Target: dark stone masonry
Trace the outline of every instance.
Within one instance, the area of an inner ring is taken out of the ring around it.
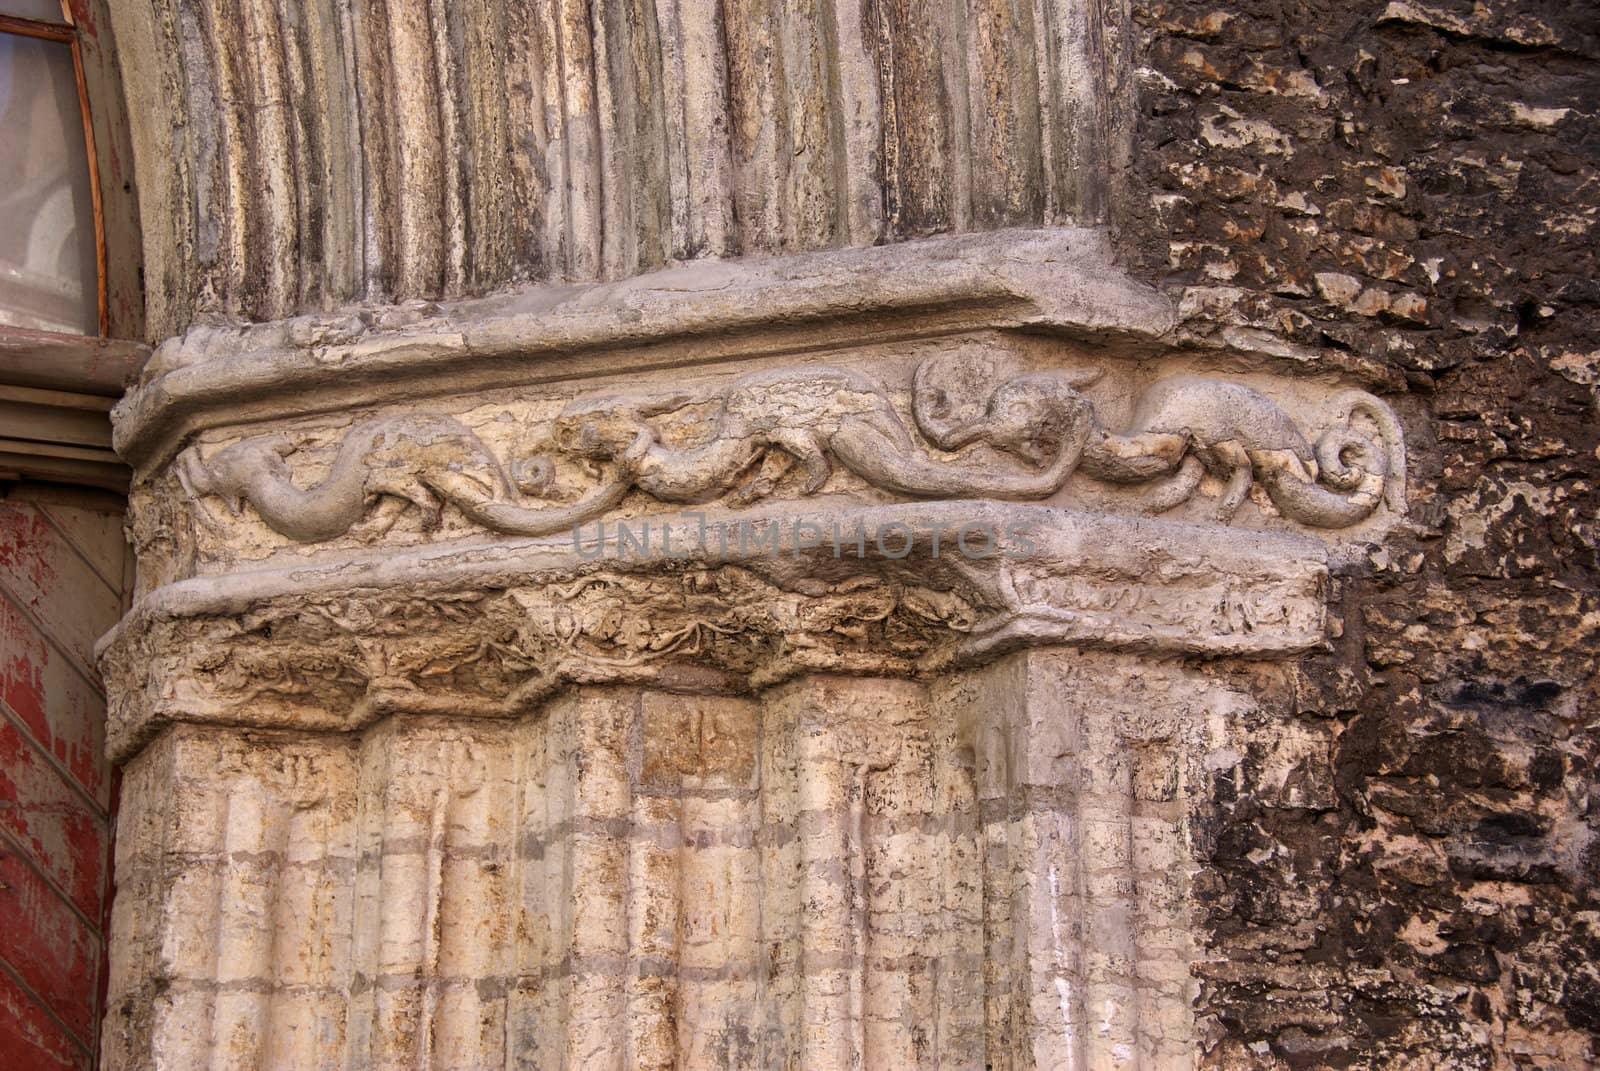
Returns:
[[[1338,351],[1403,412],[1412,446],[1413,532],[1341,572],[1335,609],[1343,630],[1333,652],[1305,662],[1290,684],[1306,730],[1329,737],[1332,792],[1309,801],[1252,780],[1220,784],[1203,889],[1212,942],[1202,1005],[1215,1018],[1208,1067],[1587,1067],[1600,1060],[1600,809],[1593,772],[1600,753],[1600,612],[1596,466],[1600,453],[1600,286],[1595,261],[1600,184],[1600,9],[1584,3],[1269,3],[1161,3],[1136,11],[1138,118],[1128,251],[1147,276],[1181,288],[1196,331],[1227,323]]]

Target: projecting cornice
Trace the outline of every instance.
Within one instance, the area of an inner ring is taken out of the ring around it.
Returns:
[[[16,477],[94,486],[126,494],[130,472],[111,449],[112,427],[108,415],[114,400],[139,373],[151,350],[140,343],[0,326],[0,480]]]
[[[132,464],[142,468],[169,458],[187,434],[223,425],[342,410],[391,400],[526,387],[625,372],[651,373],[723,361],[989,329],[1026,328],[1082,340],[1116,341],[1129,353],[1148,352],[1174,325],[1171,300],[1113,267],[1105,233],[1087,228],[967,234],[880,247],[686,265],[613,283],[536,287],[485,298],[344,310],[249,326],[201,326],[163,344],[117,412],[116,449]]]

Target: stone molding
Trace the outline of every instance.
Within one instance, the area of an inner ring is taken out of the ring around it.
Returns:
[[[22,478],[92,486],[126,494],[130,472],[112,450],[112,428],[108,414],[117,395],[136,377],[151,352],[148,346],[120,340],[54,333],[0,325],[0,479]]]
[[[702,520],[659,521],[657,544],[680,548],[683,556],[641,556],[612,529],[604,545],[555,539],[342,556],[338,560],[194,578],[163,586],[140,600],[100,648],[104,673],[122,684],[113,698],[108,735],[114,758],[127,759],[164,724],[184,721],[344,732],[399,713],[502,717],[528,712],[563,684],[617,682],[740,694],[810,670],[910,677],[983,661],[1022,647],[1057,644],[1148,652],[1279,657],[1309,650],[1323,641],[1327,548],[1317,539],[1283,533],[1227,532],[1206,526],[1005,504],[959,501],[799,513],[769,512],[708,537]],[[1019,537],[979,557],[978,530]],[[858,529],[867,553],[855,554]]]
[[[1400,423],[1382,400],[1343,385],[1204,365],[1162,341],[1172,322],[1166,299],[1110,270],[1104,235],[1089,231],[1004,232],[730,264],[702,264],[617,283],[228,328],[199,328],[162,346],[118,412],[119,441],[140,466],[130,517],[143,573],[139,602],[103,646],[106,675],[124,681],[111,714],[112,751],[123,759],[174,720],[348,731],[394,712],[520,716],[566,683],[612,681],[741,694],[807,671],[919,676],[1041,643],[1204,655],[1287,656],[1321,643],[1328,554],[1338,539],[1371,539],[1405,514],[1405,445]],[[705,524],[763,539],[801,523],[819,534],[873,530],[921,519],[906,556],[835,554],[826,544],[776,556],[703,542]],[[576,549],[572,528],[611,524],[613,546],[653,526],[686,552],[644,561]],[[1033,532],[1033,554],[978,559],[948,553],[965,523]],[[1258,508],[1240,530],[1226,527],[1252,495]],[[602,370],[626,387],[596,385]]]
[[[1215,516],[1228,524],[1258,482],[1278,512],[1295,523],[1341,529],[1367,519],[1382,501],[1398,516],[1405,512],[1405,450],[1399,423],[1386,404],[1363,391],[1344,391],[1331,401],[1336,421],[1312,443],[1281,408],[1260,392],[1230,381],[1182,375],[1156,381],[1135,401],[1132,425],[1122,432],[1110,430],[1080,389],[1100,373],[1054,369],[1022,374],[993,386],[974,419],[951,419],[948,393],[933,383],[939,362],[930,358],[918,365],[910,409],[922,442],[912,437],[884,386],[858,371],[819,364],[749,372],[703,398],[669,389],[575,399],[532,435],[549,448],[507,465],[468,426],[445,414],[406,412],[366,420],[345,432],[327,474],[314,486],[300,487],[285,459],[300,449],[294,439],[278,433],[245,438],[207,456],[194,447],[179,456],[174,472],[189,499],[219,498],[236,518],[247,501],[270,529],[300,543],[321,543],[363,528],[365,538],[381,538],[401,510],[415,507],[428,531],[438,527],[447,504],[480,529],[515,536],[548,536],[612,513],[632,490],[666,503],[698,503],[721,498],[738,508],[770,495],[796,461],[805,469],[800,495],[815,495],[841,466],[876,489],[915,498],[1043,499],[1059,491],[1078,468],[1109,483],[1155,485],[1141,509],[1162,513],[1193,498],[1207,472],[1225,481]],[[655,418],[704,405],[705,441],[690,445],[668,444]],[[929,445],[950,453],[977,443],[1033,464],[1033,469],[933,459]],[[556,486],[556,460],[591,463],[599,474],[581,493]],[[1356,429],[1358,415],[1378,429],[1371,435]]]

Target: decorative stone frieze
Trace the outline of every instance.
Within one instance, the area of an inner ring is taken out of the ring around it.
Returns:
[[[1077,467],[1111,484],[1159,484],[1144,505],[1151,513],[1168,511],[1191,498],[1208,471],[1225,482],[1216,516],[1229,522],[1257,481],[1283,516],[1303,524],[1340,529],[1365,519],[1385,500],[1396,513],[1404,510],[1404,445],[1395,416],[1381,400],[1357,390],[1337,396],[1338,422],[1312,444],[1283,411],[1259,391],[1229,381],[1186,376],[1157,381],[1135,402],[1133,425],[1123,433],[1107,429],[1079,389],[1099,372],[1033,372],[995,385],[976,420],[946,423],[947,394],[931,384],[933,359],[918,366],[911,413],[926,442],[947,451],[980,443],[1034,462],[1037,472],[932,460],[906,428],[883,386],[856,371],[822,365],[785,367],[742,375],[707,399],[662,391],[574,400],[535,435],[554,444],[551,452],[505,464],[460,420],[427,412],[367,420],[346,433],[328,472],[315,487],[301,489],[285,461],[299,447],[282,434],[246,438],[205,457],[194,447],[179,458],[174,471],[188,496],[220,498],[236,516],[247,501],[269,528],[296,541],[313,543],[341,537],[380,511],[416,507],[427,530],[437,528],[446,504],[488,532],[529,536],[551,535],[607,514],[635,489],[660,502],[695,503],[721,498],[738,507],[769,495],[792,463],[804,466],[803,495],[816,494],[839,464],[872,487],[901,495],[935,498],[1041,499],[1061,489]],[[698,404],[707,409],[705,441],[691,446],[668,445],[653,419]],[[601,465],[595,485],[563,495],[554,482],[557,458]],[[1354,429],[1358,414],[1377,426],[1376,436]],[[518,492],[558,504],[528,505]]]

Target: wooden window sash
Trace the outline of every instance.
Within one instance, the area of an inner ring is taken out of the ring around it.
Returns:
[[[107,256],[103,207],[95,140],[88,99],[86,77],[78,35],[67,0],[62,0],[63,22],[53,23],[0,14],[0,32],[67,44],[71,52],[80,107],[80,113],[88,166],[92,216],[94,232],[98,336],[106,337],[109,326],[107,279]]]

